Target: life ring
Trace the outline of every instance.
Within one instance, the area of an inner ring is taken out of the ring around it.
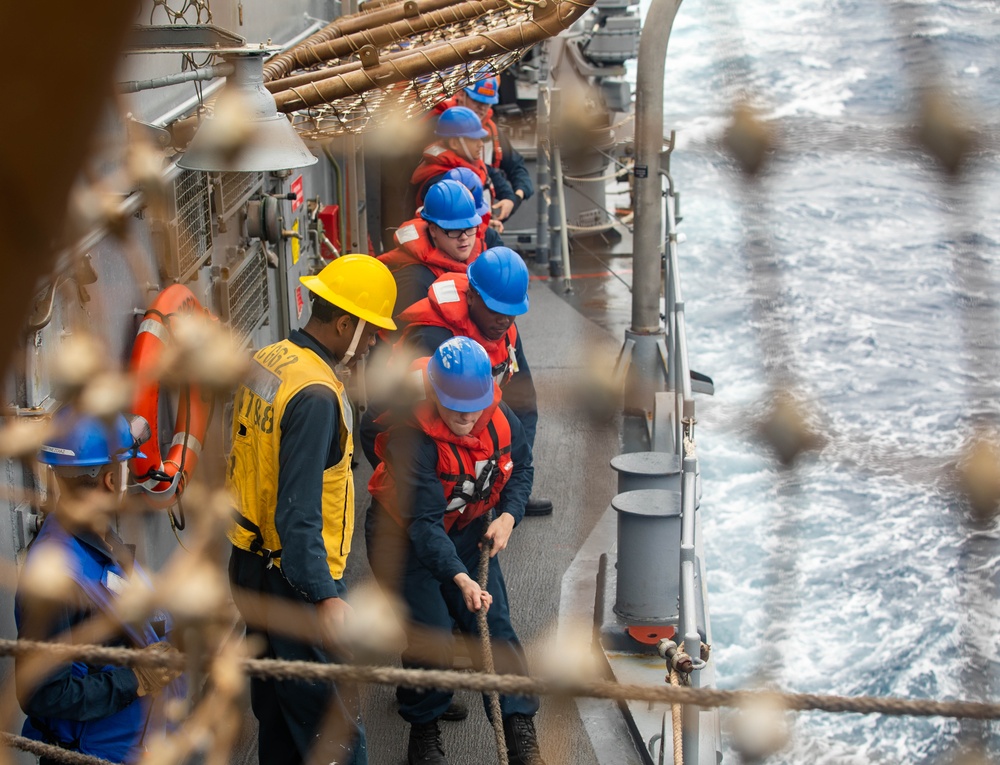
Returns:
[[[131,355],[130,368],[138,383],[131,413],[146,419],[152,435],[139,449],[147,456],[132,459],[132,467],[141,487],[155,500],[171,502],[182,493],[197,465],[211,415],[211,399],[206,400],[197,386],[189,384],[179,398],[172,441],[165,459],[161,457],[158,425],[161,363],[162,354],[171,339],[170,320],[176,315],[202,313],[214,319],[185,285],[174,284],[161,292],[147,309],[140,324]]]

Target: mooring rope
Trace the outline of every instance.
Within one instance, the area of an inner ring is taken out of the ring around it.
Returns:
[[[677,704],[671,704],[671,711],[673,748],[673,765],[683,765],[683,744],[682,711],[681,706]],[[669,680],[671,687],[680,687],[679,677],[676,669],[671,669],[669,676]]]
[[[62,762],[68,765],[118,765],[105,759],[62,748],[58,746],[41,742],[18,735],[0,731],[0,740],[9,747],[16,748],[38,756]]]
[[[499,765],[508,765],[507,750],[500,703],[500,693],[493,689],[489,694],[490,715],[496,742]],[[487,609],[480,607],[476,614],[482,650],[483,671],[488,674],[495,675],[495,669],[487,613]],[[478,583],[482,591],[486,592],[488,582],[490,553],[492,549],[492,540],[486,539],[485,532],[482,538],[478,572]],[[494,514],[492,510],[484,516],[484,532],[487,530]]]
[[[1000,719],[1000,703],[961,701],[943,701],[865,696],[855,697],[760,690],[739,690],[623,684],[612,681],[530,677],[519,675],[496,675],[449,670],[406,669],[384,666],[340,665],[269,659],[245,659],[241,665],[250,676],[282,680],[294,679],[316,682],[349,682],[410,687],[420,689],[462,690],[485,693],[495,690],[502,695],[575,696],[622,701],[632,700],[668,704],[690,704],[706,708],[745,707],[764,702],[792,711],[810,711],[926,717],[946,717],[989,720]],[[86,645],[53,644],[28,641],[2,640],[0,644],[0,656],[23,655],[49,650],[55,659],[78,659],[86,662],[134,666],[142,664],[184,667],[186,655],[150,655],[134,649]]]

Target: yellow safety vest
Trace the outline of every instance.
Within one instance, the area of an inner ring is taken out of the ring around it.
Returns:
[[[323,472],[322,511],[322,532],[330,572],[334,579],[342,578],[354,528],[354,490],[351,466],[353,454],[353,414],[343,386],[327,362],[314,352],[286,340],[264,347],[255,355],[250,373],[238,389],[234,401],[233,426],[233,444],[229,462],[229,487],[236,503],[236,520],[227,535],[232,544],[241,549],[259,554],[280,566],[281,542],[275,526],[281,423],[288,402],[306,386],[325,385],[336,393],[341,417],[340,440],[342,460]],[[327,450],[326,446],[317,444],[317,448]]]

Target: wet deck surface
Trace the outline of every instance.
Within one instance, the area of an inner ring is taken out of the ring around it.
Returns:
[[[615,480],[608,461],[619,451],[618,421],[593,418],[594,380],[611,371],[630,312],[628,286],[631,282],[631,258],[607,253],[608,245],[598,241],[591,247],[586,242],[574,248],[572,293],[566,293],[563,279],[548,279],[545,267],[531,266],[535,275],[530,286],[531,311],[518,322],[538,393],[540,415],[535,448],[536,477],[534,495],[552,498],[556,508],[551,517],[525,519],[513,534],[508,549],[502,553],[502,564],[511,600],[514,625],[528,653],[530,667],[538,667],[554,644],[563,575],[606,509],[614,492]],[[536,721],[544,756],[549,765],[596,765],[596,759],[574,703],[544,700]],[[394,688],[370,687],[363,689],[363,710],[372,765],[404,765],[408,727],[396,712]],[[498,758],[479,695],[462,692],[457,697],[471,709],[466,721],[442,723],[444,747],[452,765],[496,763]],[[356,470],[358,523],[347,574],[350,586],[356,587],[370,576],[363,537],[363,517],[369,501],[364,488],[371,471],[365,463]],[[257,762],[254,754],[256,721],[248,714],[243,762]],[[582,613],[581,619],[592,619],[591,613]]]

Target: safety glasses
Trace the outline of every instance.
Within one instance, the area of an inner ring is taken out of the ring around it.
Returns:
[[[441,229],[448,238],[453,239],[460,239],[463,237],[471,237],[475,235],[478,227],[472,227],[465,229]]]

